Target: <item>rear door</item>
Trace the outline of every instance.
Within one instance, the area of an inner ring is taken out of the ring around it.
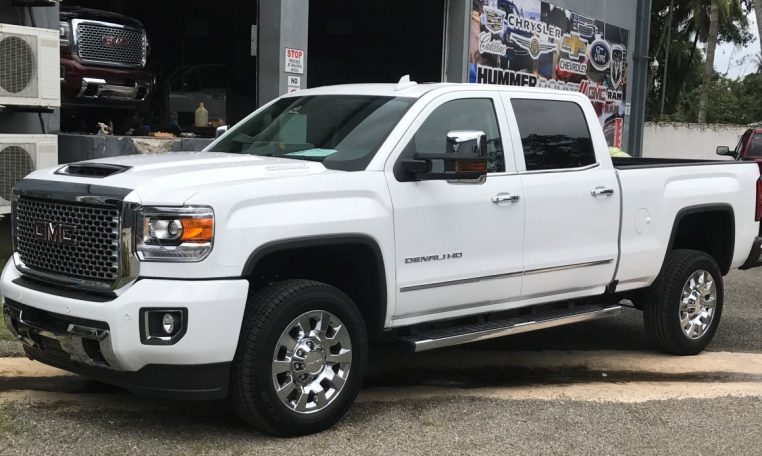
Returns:
[[[587,123],[597,121],[592,110],[586,115],[576,97],[565,98],[554,95],[543,99],[542,93],[529,99],[504,94],[503,98],[514,134],[517,165],[524,193],[525,231],[523,251],[524,273],[522,300],[571,293],[591,294],[603,291],[613,278],[618,252],[618,238],[620,202],[618,184],[614,169],[608,156],[596,157],[595,145],[606,151],[605,139],[599,127]],[[591,127],[596,128],[591,135]]]

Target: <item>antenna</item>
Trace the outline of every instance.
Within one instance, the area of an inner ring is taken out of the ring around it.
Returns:
[[[400,78],[400,79],[395,89],[397,91],[403,90],[417,85],[416,81],[411,81],[409,75],[405,75]]]

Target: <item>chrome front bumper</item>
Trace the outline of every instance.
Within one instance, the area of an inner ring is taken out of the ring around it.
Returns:
[[[39,350],[56,353],[64,358],[68,356],[68,361],[86,365],[105,368],[113,370],[123,370],[113,353],[110,331],[107,324],[95,322],[99,327],[73,322],[64,316],[26,307],[7,299],[3,306],[3,315],[5,324],[11,333],[24,345]]]
[[[137,82],[133,85],[119,85],[107,84],[106,80],[97,78],[86,78],[82,78],[82,86],[76,98],[89,99],[102,99],[124,101],[142,101],[146,99],[151,89],[150,84]]]

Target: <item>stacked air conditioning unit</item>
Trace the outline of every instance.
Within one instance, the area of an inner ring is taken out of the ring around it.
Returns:
[[[58,163],[57,137],[53,135],[0,135],[0,216],[10,213],[12,194],[12,190],[16,183],[28,174],[38,169],[52,167]]]
[[[42,108],[60,107],[60,81],[59,32],[55,30],[26,27],[4,24],[0,24],[0,106],[7,106]]]

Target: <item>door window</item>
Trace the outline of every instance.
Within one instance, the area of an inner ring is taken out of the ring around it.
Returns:
[[[492,99],[470,98],[449,101],[436,108],[423,123],[406,147],[404,155],[409,157],[416,153],[444,153],[446,149],[446,136],[451,131],[461,130],[481,131],[485,133],[487,141],[488,171],[492,173],[505,172],[505,162],[501,136]],[[433,165],[442,166],[441,162]]]
[[[752,137],[751,142],[749,147],[748,156],[757,158],[762,157],[762,134],[754,134]]]
[[[527,171],[552,170],[584,167],[596,163],[595,152],[585,116],[580,106],[572,102],[550,100],[512,99],[511,101],[521,138]]]

